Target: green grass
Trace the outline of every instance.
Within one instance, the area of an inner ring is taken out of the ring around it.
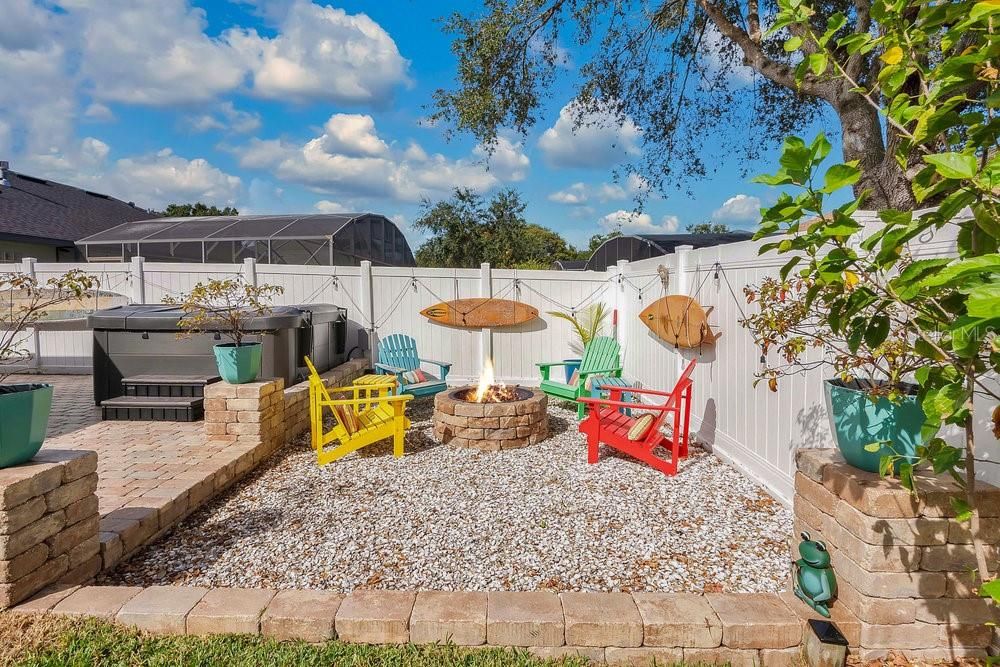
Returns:
[[[573,658],[560,661],[542,661],[525,652],[498,648],[464,649],[453,646],[378,646],[356,645],[333,641],[320,645],[312,645],[300,642],[279,642],[255,636],[179,637],[156,637],[117,625],[92,619],[76,621],[52,617],[18,618],[3,613],[0,617],[0,640],[6,644],[0,663],[26,667],[124,666],[177,667],[225,665],[229,667],[296,667],[341,665],[355,667],[407,666],[486,667],[535,667],[546,665],[582,666],[588,664],[585,660]]]

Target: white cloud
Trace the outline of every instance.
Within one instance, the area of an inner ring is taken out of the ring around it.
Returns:
[[[516,142],[505,136],[498,136],[495,145],[490,153],[484,146],[478,146],[474,149],[473,153],[486,163],[488,169],[499,179],[505,181],[519,181],[524,179],[530,166],[530,159],[524,154],[522,143]]]
[[[584,112],[574,101],[563,107],[555,124],[543,132],[538,141],[538,145],[549,164],[556,167],[610,167],[640,154],[639,143],[642,133],[630,118],[620,124],[612,112]]]
[[[84,112],[84,116],[89,119],[96,121],[107,122],[115,120],[115,116],[111,109],[108,106],[98,102],[93,102],[89,104]]]
[[[79,26],[81,72],[89,82],[89,93],[97,99],[148,105],[170,105],[208,101],[239,86],[245,77],[247,68],[239,53],[224,41],[204,34],[207,24],[204,10],[191,7],[186,0],[159,0],[155,2],[135,2],[131,0],[72,0],[64,3],[71,19]]]
[[[760,214],[761,202],[758,197],[744,194],[738,194],[724,201],[722,206],[714,211],[711,216],[714,221],[721,222],[747,222],[759,220]]]
[[[576,182],[566,188],[549,194],[547,198],[551,201],[564,204],[576,206],[582,205],[588,202],[590,197],[589,189],[585,183],[581,182]]]
[[[609,231],[620,230],[625,234],[660,233],[672,233],[677,231],[679,227],[679,220],[677,216],[666,215],[661,218],[659,223],[656,223],[651,215],[645,212],[628,211],[619,209],[604,216],[599,221],[600,226]]]
[[[317,201],[314,205],[315,210],[321,213],[341,213],[347,211],[347,208],[340,204],[334,201],[324,199]]]
[[[152,154],[121,159],[116,162],[108,180],[114,187],[112,192],[146,207],[160,208],[171,202],[205,201],[219,206],[235,204],[241,188],[241,181],[239,177],[227,174],[204,159],[198,158],[189,160],[174,154],[171,149],[166,148]]]
[[[575,206],[579,206],[594,200],[606,203],[610,201],[624,200],[630,197],[650,196],[650,189],[647,180],[638,174],[630,173],[626,179],[624,187],[617,183],[603,182],[593,187],[582,182],[574,183],[566,188],[549,194],[548,199],[554,202]]]
[[[261,118],[258,113],[239,110],[230,100],[219,105],[217,110],[210,112],[186,117],[186,122],[191,129],[197,132],[204,132],[213,130],[224,131],[230,131],[234,133],[249,133],[261,128]]]
[[[322,149],[329,153],[337,153],[354,157],[368,156],[373,157],[383,156],[389,153],[389,146],[376,135],[374,119],[370,115],[348,114],[336,114],[331,116],[324,126],[324,134],[322,138]]]
[[[306,0],[297,0],[286,11],[278,34],[272,38],[259,35],[256,30],[233,29],[226,32],[224,38],[250,67],[253,91],[260,96],[285,100],[322,100],[348,104],[387,104],[395,87],[408,82],[407,73],[409,62],[401,56],[392,38],[381,26],[364,14],[349,15],[343,10],[329,6],[321,7]]]
[[[439,154],[429,154],[413,141],[403,150],[396,149],[380,138],[371,117],[336,113],[325,124],[322,134],[301,144],[280,140],[253,139],[244,147],[233,149],[243,167],[270,170],[280,178],[303,185],[320,192],[335,194],[339,197],[386,197],[397,201],[418,202],[424,197],[444,194],[456,187],[465,187],[485,192],[503,182],[523,178],[529,160],[521,152],[520,145],[502,139],[491,170],[482,163],[483,149],[475,149],[469,158],[454,160]]]

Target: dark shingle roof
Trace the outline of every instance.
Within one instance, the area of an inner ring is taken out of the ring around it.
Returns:
[[[31,238],[56,245],[71,244],[77,240],[128,221],[151,218],[150,212],[110,196],[35,177],[25,175],[6,169],[2,172],[11,185],[0,187],[0,236],[12,235]]]

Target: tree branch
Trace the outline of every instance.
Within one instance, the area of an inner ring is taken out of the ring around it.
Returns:
[[[809,75],[799,85],[796,81],[793,69],[786,65],[776,62],[766,55],[758,43],[754,41],[748,33],[729,20],[719,6],[709,0],[697,0],[698,4],[706,13],[722,34],[734,42],[744,52],[744,63],[775,84],[794,90],[825,99],[832,93],[831,87],[823,85]]]

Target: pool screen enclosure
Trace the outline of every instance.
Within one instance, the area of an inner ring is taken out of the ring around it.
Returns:
[[[125,223],[77,241],[88,261],[129,261],[132,257],[141,256],[147,261],[223,263],[239,263],[248,258],[267,264],[322,265],[356,266],[366,259],[379,266],[415,266],[415,260],[406,238],[393,222],[384,216],[370,213],[354,214],[339,214],[214,216],[152,219]]]

